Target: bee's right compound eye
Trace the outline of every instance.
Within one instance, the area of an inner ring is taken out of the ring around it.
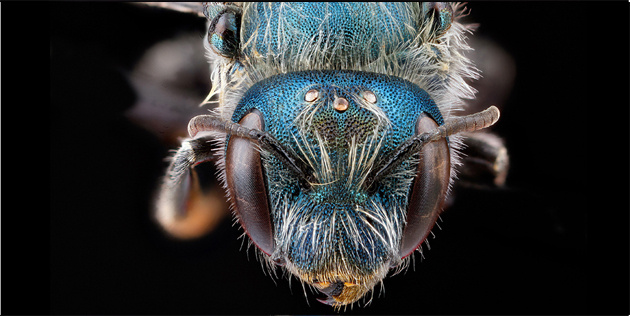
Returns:
[[[210,25],[208,31],[208,41],[214,52],[224,57],[231,58],[236,57],[238,54],[240,41],[240,35],[241,13],[240,11],[231,7],[229,7],[215,16],[210,22]]]
[[[448,2],[423,2],[422,5],[424,16],[425,23],[430,24],[425,27],[436,37],[440,37],[444,35],[450,28],[452,24],[453,20],[454,13],[453,4]]]
[[[444,138],[438,141],[425,144],[420,153],[420,161],[417,167],[416,175],[409,198],[406,222],[404,229],[399,253],[401,258],[404,258],[413,252],[425,239],[437,220],[445,199],[450,179],[450,154],[447,139]],[[418,118],[416,125],[416,135],[431,131],[438,127],[437,123],[429,116],[423,113]]]
[[[249,139],[238,137],[232,134],[227,147],[225,165],[227,186],[239,221],[249,237],[260,250],[269,255],[273,254],[274,246],[273,233],[266,187],[265,184],[261,159],[259,152]],[[264,130],[264,120],[262,115],[258,110],[254,110],[239,121],[240,125],[248,128]]]

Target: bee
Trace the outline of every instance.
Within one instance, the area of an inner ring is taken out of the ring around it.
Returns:
[[[167,231],[193,215],[193,207],[204,194],[199,188],[197,166],[213,160],[236,219],[270,271],[280,268],[322,293],[319,301],[337,308],[350,305],[367,296],[390,272],[394,274],[408,268],[413,252],[420,251],[444,207],[459,170],[465,167],[461,152],[465,144],[480,149],[500,183],[507,169],[505,148],[492,137],[482,137],[472,132],[492,126],[499,118],[499,111],[495,106],[467,115],[457,115],[464,109],[465,99],[473,99],[475,91],[465,80],[479,77],[477,69],[465,55],[470,27],[459,22],[465,11],[464,5],[449,3],[205,3],[200,8],[207,20],[208,30],[203,42],[211,68],[212,89],[204,103],[216,106],[210,113],[193,117],[188,124],[188,136],[173,156],[160,187],[156,205],[156,219]]]

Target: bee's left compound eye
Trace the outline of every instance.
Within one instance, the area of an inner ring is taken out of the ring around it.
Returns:
[[[232,135],[227,148],[225,164],[226,180],[233,204],[240,223],[252,241],[264,252],[270,256],[273,252],[274,246],[273,233],[266,188],[264,178],[262,164],[259,151],[251,143],[249,139],[239,137]],[[244,127],[258,129],[264,129],[264,121],[260,111],[254,110],[241,119],[239,123]]]
[[[212,19],[208,31],[208,41],[214,52],[224,57],[231,58],[238,56],[240,37],[241,12],[237,10],[229,7]]]

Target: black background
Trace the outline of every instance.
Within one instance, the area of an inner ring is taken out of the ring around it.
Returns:
[[[121,114],[133,104],[134,93],[118,71],[130,68],[150,45],[186,29],[200,29],[200,46],[205,21],[187,15],[121,4],[87,3],[52,3],[50,7],[51,170],[50,255],[50,312],[57,314],[309,314],[334,313],[333,309],[318,303],[310,293],[306,299],[299,281],[275,280],[264,274],[252,251],[241,250],[240,230],[227,219],[210,235],[193,242],[179,242],[166,237],[150,219],[150,200],[170,148],[152,134],[131,122]],[[622,57],[627,59],[628,24],[598,23],[591,18],[604,15],[608,21],[627,21],[627,3],[488,3],[470,3],[471,14],[466,21],[481,23],[477,33],[491,38],[513,56],[517,66],[516,82],[495,129],[505,140],[513,163],[505,190],[459,190],[455,204],[442,215],[443,221],[421,263],[417,255],[414,270],[385,279],[385,291],[376,290],[371,305],[365,308],[355,307],[345,313],[394,314],[583,314],[602,310],[628,314],[627,235],[617,241],[625,273],[605,280],[606,286],[594,288],[589,260],[593,260],[590,230],[593,216],[586,169],[592,169],[583,137],[574,136],[598,124],[591,119],[601,111],[589,80],[600,80],[592,68],[607,61],[593,58],[593,44],[598,52],[611,49],[597,40],[600,33],[615,29],[623,43]],[[627,215],[625,204],[618,210]]]

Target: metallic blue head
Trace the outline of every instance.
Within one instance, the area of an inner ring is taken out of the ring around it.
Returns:
[[[409,191],[415,175],[415,164],[411,161],[405,162],[380,183],[376,192],[367,192],[362,185],[378,158],[387,154],[414,135],[414,127],[421,113],[427,114],[440,125],[444,121],[435,103],[424,90],[406,80],[376,73],[328,70],[296,72],[273,76],[255,84],[243,95],[232,117],[232,121],[237,122],[253,110],[259,111],[264,121],[265,130],[312,168],[316,179],[311,185],[311,190],[301,189],[299,181],[275,156],[263,154],[264,171],[276,246],[272,258],[283,261],[291,272],[311,284],[324,288],[343,282],[348,290],[336,296],[336,301],[345,304],[358,299],[386,275],[390,267],[400,264],[399,248],[407,210]]]

